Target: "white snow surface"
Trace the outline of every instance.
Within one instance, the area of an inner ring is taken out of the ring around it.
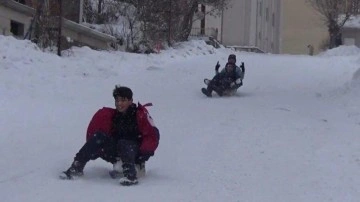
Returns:
[[[199,41],[191,41],[157,54],[144,55],[119,52],[97,51],[84,47],[65,52],[63,57],[43,52],[30,42],[15,39],[11,37],[0,36],[0,158],[0,190],[1,202],[61,202],[65,201],[82,202],[116,201],[197,202],[221,201],[232,202],[305,202],[335,201],[358,202],[360,197],[360,50],[354,47],[340,47],[318,56],[257,54],[232,51],[228,49],[215,49]],[[107,175],[113,166],[100,159],[88,163],[83,177],[74,181],[59,180],[58,175],[70,166],[74,156],[84,143],[87,125],[95,112],[104,106],[113,107],[112,90],[117,83],[132,88],[135,102],[145,103],[152,102],[153,106],[148,109],[160,131],[161,136],[160,143],[155,155],[147,163],[147,173],[136,186],[125,187]],[[217,60],[224,66],[230,53],[236,53],[238,64],[245,61],[246,71],[244,83],[235,96],[206,98],[201,92],[204,78],[212,78]]]

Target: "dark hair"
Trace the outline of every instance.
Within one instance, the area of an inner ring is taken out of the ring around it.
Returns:
[[[236,65],[233,63],[227,62],[229,63],[226,63],[225,67],[230,66],[234,67]]]
[[[231,54],[228,56],[228,60],[233,59],[235,60],[235,64],[236,62],[236,55],[235,54]]]
[[[123,86],[120,86],[116,85],[114,90],[113,91],[113,95],[114,99],[119,96],[120,97],[126,98],[130,100],[131,98],[132,100],[133,93],[131,89],[127,87]]]

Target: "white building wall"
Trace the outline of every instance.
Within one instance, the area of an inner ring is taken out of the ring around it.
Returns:
[[[249,16],[250,20],[248,21],[250,22],[249,29],[249,45],[252,46],[256,46],[257,42],[257,8],[257,2],[255,1],[250,1],[250,5],[251,9]]]
[[[10,33],[10,28],[11,20],[15,21],[24,25],[24,34],[25,34],[29,27],[32,19],[30,16],[17,12],[15,12],[8,8],[1,5],[0,6],[0,34],[5,35],[12,35],[11,31]],[[24,37],[22,36],[16,36],[22,38]]]
[[[265,52],[278,53],[280,52],[280,23],[281,7],[280,0],[256,0],[257,13],[256,17],[257,25],[257,33],[256,46],[265,51]]]
[[[245,33],[248,32],[248,27],[246,27],[246,25],[245,21],[249,19],[249,11],[245,6],[245,1],[249,1],[247,0],[232,0],[230,3],[229,8],[223,12],[223,16],[222,24],[223,22],[222,31],[223,31],[221,36],[222,36],[221,40],[224,45],[240,45],[242,46],[247,45],[248,41],[245,41],[246,35]]]
[[[259,48],[266,52],[276,53],[280,53],[280,17],[281,7],[280,0],[231,0],[227,10],[224,10],[220,16],[216,17],[208,15],[205,18],[205,28],[209,28],[213,27],[218,29],[218,35],[217,39],[225,45],[228,46],[254,46]],[[200,21],[196,21],[193,26],[195,28],[200,28]],[[207,11],[211,9],[210,7],[206,7]]]

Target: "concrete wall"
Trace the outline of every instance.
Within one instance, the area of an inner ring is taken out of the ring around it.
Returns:
[[[109,49],[111,43],[106,42],[108,41],[101,40],[98,38],[93,37],[88,35],[80,34],[73,30],[68,29],[64,29],[62,35],[67,37],[71,39],[72,40],[79,42],[82,42],[82,44],[90,47],[96,49],[105,49],[103,50]]]
[[[324,22],[320,16],[310,5],[306,3],[306,0],[282,0],[282,27],[281,42],[282,46],[281,53],[292,54],[308,54],[309,51],[307,47],[310,43],[314,48],[315,54],[319,52],[319,47],[323,40],[327,39],[327,29],[324,25]]]
[[[78,24],[72,21],[64,19],[62,35],[63,36],[69,38],[74,41],[81,42],[78,44],[86,45],[92,48],[97,49],[108,49],[112,46],[110,45],[115,45],[116,41],[115,37],[103,34],[92,29]]]

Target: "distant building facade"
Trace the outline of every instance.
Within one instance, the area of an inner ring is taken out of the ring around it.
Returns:
[[[196,20],[193,27],[195,31],[204,28],[207,30],[212,30],[212,33],[216,33],[215,37],[223,44],[226,46],[247,48],[252,47],[256,47],[264,52],[275,53],[280,53],[280,36],[281,26],[280,22],[281,16],[281,0],[231,0],[228,9],[222,11],[219,16],[215,16],[206,15],[204,19]],[[205,12],[210,11],[212,8],[206,5]],[[205,23],[200,22],[205,20]]]
[[[210,11],[212,8],[208,6],[204,7],[200,6],[198,10],[200,14],[195,15],[195,19],[192,34],[203,34],[214,37],[226,46],[241,47],[255,47],[265,52],[271,53],[294,54],[315,54],[319,52],[321,44],[327,39],[327,29],[319,14],[304,0],[231,0],[229,8],[221,12],[219,16],[213,16],[207,15],[203,18],[201,13]]]

